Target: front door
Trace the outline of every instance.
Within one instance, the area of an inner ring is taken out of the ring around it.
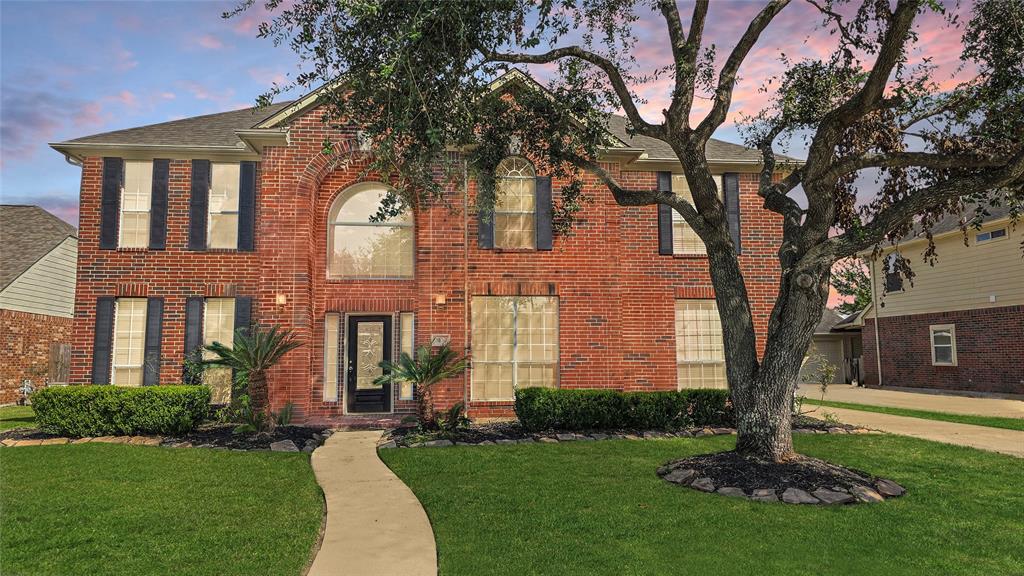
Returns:
[[[354,316],[349,318],[347,339],[348,345],[347,353],[348,363],[346,370],[347,408],[349,413],[374,413],[389,412],[391,405],[391,384],[375,382],[385,372],[380,366],[381,361],[391,361],[392,341],[392,316]]]

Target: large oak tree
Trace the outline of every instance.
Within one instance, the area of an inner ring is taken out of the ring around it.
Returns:
[[[763,355],[759,358],[748,294],[704,147],[726,121],[742,67],[763,32],[791,7],[791,0],[769,0],[746,22],[716,18],[717,4],[699,0],[685,11],[673,0],[294,0],[268,0],[260,35],[291,46],[304,66],[292,85],[273,88],[261,100],[268,101],[286,87],[338,86],[321,94],[325,122],[358,122],[373,145],[372,169],[396,179],[401,186],[382,211],[402,209],[442,198],[438,166],[453,167],[452,149],[465,151],[459,159],[482,184],[476,208],[488,213],[494,204],[493,167],[511,149],[521,149],[551,173],[570,180],[555,210],[561,231],[568,230],[584,196],[578,181],[581,169],[597,175],[620,205],[667,205],[677,211],[705,243],[724,335],[727,376],[738,420],[738,452],[751,458],[780,461],[793,456],[790,404],[799,369],[827,299],[832,264],[904,236],[916,225],[925,231],[946,213],[967,212],[968,220],[979,221],[987,203],[1009,204],[1016,218],[1024,184],[1024,0],[983,0],[971,7],[969,22],[959,22],[938,0],[792,0],[812,9],[822,22],[817,32],[835,47],[823,58],[783,61],[785,71],[772,78],[743,77],[744,82],[765,86],[774,96],[771,106],[743,120],[747,142],[763,154],[758,191],[766,209],[781,214],[782,240],[778,253],[781,275]],[[607,140],[607,117],[614,110],[626,114],[630,131],[670,143],[692,192],[693,202],[660,190],[629,188],[596,163]],[[915,26],[925,12],[937,13],[963,40],[961,77],[955,86],[940,89],[927,58],[912,62],[908,56],[917,44]],[[493,91],[492,81],[513,66],[538,66],[551,78],[546,90]],[[635,89],[645,82],[668,78],[670,102],[658,118],[643,116]],[[794,136],[807,142],[806,162],[781,165],[775,151]],[[735,43],[722,53],[704,37],[710,25],[736,30]],[[639,47],[672,55],[667,66],[651,69],[633,56]],[[638,17],[650,13],[662,23],[663,34],[638,36]],[[254,8],[254,0],[245,0],[233,14]],[[912,275],[908,261],[899,261],[899,270]]]

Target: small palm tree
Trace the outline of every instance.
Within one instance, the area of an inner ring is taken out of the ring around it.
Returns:
[[[254,327],[250,329],[241,328],[235,331],[233,347],[228,347],[219,342],[203,347],[217,356],[202,361],[202,365],[232,368],[246,384],[253,412],[265,414],[269,403],[269,397],[266,372],[273,366],[288,352],[301,346],[301,342],[296,341],[293,332],[276,325],[267,330]]]
[[[436,420],[434,415],[431,389],[433,385],[445,379],[459,375],[466,369],[466,357],[460,357],[448,345],[438,348],[436,352],[429,346],[424,345],[415,351],[415,358],[403,352],[397,362],[385,361],[379,364],[386,374],[376,379],[377,384],[391,381],[406,382],[413,384],[418,418],[423,427],[432,428]]]

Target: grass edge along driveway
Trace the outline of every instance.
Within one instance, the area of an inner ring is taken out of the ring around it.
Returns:
[[[948,422],[974,425],[1019,431],[1024,431],[1024,418],[1015,418],[938,412],[895,407],[806,398],[803,402],[810,405],[862,411]],[[809,414],[813,417],[818,417],[820,414]]]
[[[21,575],[90,574],[202,575],[214,576],[267,574],[300,576],[310,558],[319,534],[324,500],[306,454],[183,449],[90,443],[79,445],[0,448],[3,472],[0,476],[0,573]]]
[[[795,438],[798,451],[894,479],[909,488],[908,496],[878,504],[831,508],[759,503],[702,493],[668,484],[655,476],[655,467],[673,458],[732,448],[735,439],[728,437],[642,441],[620,441],[381,451],[382,459],[414,490],[430,517],[437,541],[441,576],[547,574],[563,576],[676,575],[914,575],[928,574],[963,575],[1024,574],[1024,558],[1019,551],[1024,532],[1019,513],[1024,508],[1019,459],[970,449],[892,435],[814,435]]]

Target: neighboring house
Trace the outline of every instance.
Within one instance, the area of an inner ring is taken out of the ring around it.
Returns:
[[[71,381],[133,385],[180,382],[185,354],[213,341],[230,342],[233,328],[253,323],[291,328],[304,346],[290,353],[271,374],[271,405],[293,402],[299,421],[337,422],[349,414],[405,413],[415,408],[409,386],[377,386],[378,363],[419,345],[448,343],[471,356],[471,369],[434,389],[439,408],[464,401],[473,417],[510,415],[516,386],[672,390],[682,387],[726,387],[721,329],[703,246],[680,218],[659,207],[620,207],[601,183],[588,182],[589,197],[570,236],[552,235],[552,207],[564,183],[540,173],[524,157],[511,154],[496,169],[503,197],[492,219],[479,218],[472,209],[477,191],[472,178],[449,190],[447,201],[382,223],[370,219],[389,184],[360,174],[370,152],[360,149],[357,127],[333,130],[323,125],[316,92],[300,100],[101,134],[51,145],[83,168],[81,195],[81,249]],[[761,345],[778,284],[781,218],[763,209],[757,193],[759,153],[741,146],[713,140],[706,149],[729,209]],[[628,135],[623,119],[612,118],[612,141],[601,161],[627,185],[687,191],[676,159],[666,142]],[[494,84],[495,90],[540,89],[527,75],[513,71]],[[207,374],[217,402],[229,397],[228,373]],[[324,154],[322,143],[327,134],[339,145],[335,155]]]
[[[76,261],[78,241],[75,228],[37,206],[0,205],[0,405],[15,403],[22,397],[21,387],[28,381],[35,388],[51,383],[68,383],[69,351],[75,295]]]
[[[822,359],[836,368],[829,384],[849,384],[858,383],[860,379],[859,367],[861,355],[861,319],[863,311],[844,317],[834,310],[826,307],[813,335],[812,344],[801,370],[800,383],[818,384]]]
[[[927,240],[920,236],[901,242],[898,248],[888,248],[870,263],[874,303],[864,315],[862,363],[866,384],[870,386],[905,387],[993,393],[1024,394],[1024,255],[1021,229],[1009,220],[1007,208],[992,207],[981,229],[968,228],[966,237],[960,229],[960,217],[951,216],[937,223],[932,229],[938,259],[933,266],[922,260]],[[910,261],[915,275],[912,284],[895,273],[891,265],[896,249]],[[881,327],[881,337],[876,340],[876,324]]]

